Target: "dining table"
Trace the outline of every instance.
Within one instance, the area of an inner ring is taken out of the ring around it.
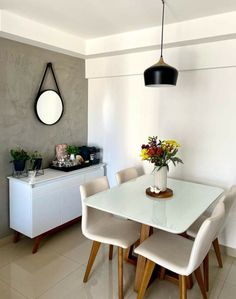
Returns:
[[[212,205],[225,193],[222,188],[178,179],[168,178],[167,183],[168,187],[173,191],[173,195],[168,198],[158,198],[152,197],[146,194],[146,189],[153,185],[154,179],[152,174],[146,174],[117,186],[91,196],[85,199],[85,204],[90,207],[97,209],[137,222],[141,223],[140,244],[148,237],[152,228],[163,230],[175,234],[180,234],[185,233],[190,226]],[[146,260],[143,256],[138,256],[135,278],[134,290],[138,291],[140,286],[144,271]]]

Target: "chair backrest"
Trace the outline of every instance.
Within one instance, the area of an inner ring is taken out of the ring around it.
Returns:
[[[230,210],[233,205],[235,201],[236,195],[236,187],[234,184],[229,190],[226,195],[225,200],[224,198],[225,210],[225,221],[228,216],[230,211]]]
[[[138,173],[136,168],[135,167],[131,167],[120,171],[116,173],[116,179],[118,184],[121,184],[125,182],[138,177]]]
[[[95,194],[106,190],[109,189],[109,184],[108,180],[106,176],[103,176],[86,183],[80,186],[80,190],[82,207],[82,232],[86,237],[89,226],[95,224],[98,219],[100,218],[100,219],[104,216],[104,212],[89,207],[84,203],[84,199]]]
[[[195,239],[192,249],[191,253],[188,267],[186,275],[188,275],[194,271],[195,269],[199,267],[202,262],[209,251],[212,243],[214,240],[216,235],[219,230],[225,215],[225,210],[224,203],[220,200],[214,209],[212,215],[204,221],[199,230]]]

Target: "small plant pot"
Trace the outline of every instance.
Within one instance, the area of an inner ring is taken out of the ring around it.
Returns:
[[[75,154],[70,154],[70,160],[73,161],[75,160]]]
[[[15,171],[19,172],[23,172],[25,168],[26,161],[24,160],[14,160],[13,163]]]
[[[42,163],[42,158],[37,158],[33,159],[33,162],[32,169],[37,171],[41,169]]]

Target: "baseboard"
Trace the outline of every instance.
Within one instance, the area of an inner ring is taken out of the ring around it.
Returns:
[[[233,257],[236,257],[236,248],[228,247],[229,246],[220,245],[221,251],[223,253],[226,255]]]
[[[13,234],[11,234],[5,237],[1,238],[0,239],[0,247],[1,247],[8,244],[13,242]]]

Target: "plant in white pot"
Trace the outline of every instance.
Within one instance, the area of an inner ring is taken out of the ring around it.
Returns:
[[[175,140],[160,140],[157,136],[153,136],[148,138],[148,143],[142,145],[141,150],[141,154],[142,160],[146,160],[155,165],[153,170],[154,176],[154,184],[156,188],[162,192],[166,191],[167,187],[167,172],[169,169],[168,163],[171,162],[175,165],[179,163],[183,163],[183,161],[179,158],[176,155],[180,146]]]
[[[70,154],[70,159],[71,161],[75,160],[76,156],[76,155],[79,151],[78,147],[77,146],[69,145],[68,145],[66,150],[68,154],[69,156]]]

